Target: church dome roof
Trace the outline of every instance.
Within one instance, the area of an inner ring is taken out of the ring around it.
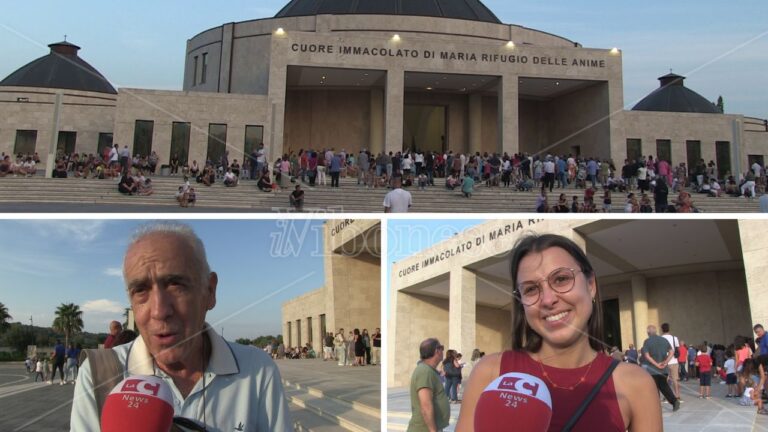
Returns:
[[[113,94],[118,94],[115,89],[102,74],[77,55],[80,47],[65,41],[48,45],[51,49],[50,53],[31,62],[12,73],[0,82],[0,86],[35,87],[77,90]]]
[[[632,110],[637,111],[683,112],[694,113],[708,113],[719,114],[720,110],[713,103],[694,91],[684,86],[685,77],[676,74],[670,73],[659,78],[660,83],[660,87],[647,96],[634,106]]]
[[[501,24],[500,20],[479,0],[292,0],[275,16],[276,18],[325,14],[363,14],[386,15],[405,15],[460,19]]]

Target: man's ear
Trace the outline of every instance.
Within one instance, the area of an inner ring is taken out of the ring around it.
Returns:
[[[208,288],[208,302],[207,309],[210,310],[214,308],[216,304],[216,292],[218,281],[218,277],[215,272],[211,272],[209,275],[207,290]]]

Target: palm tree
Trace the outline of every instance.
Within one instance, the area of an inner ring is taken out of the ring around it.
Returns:
[[[62,304],[56,309],[56,317],[53,323],[54,330],[64,333],[65,337],[65,347],[69,347],[69,340],[72,335],[83,330],[82,312],[79,308],[79,306],[72,303],[68,304]]]
[[[10,325],[7,321],[13,318],[9,314],[7,308],[3,303],[0,303],[0,331],[5,331]]]

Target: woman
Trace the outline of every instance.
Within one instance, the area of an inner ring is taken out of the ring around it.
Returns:
[[[446,352],[446,356],[443,362],[443,372],[445,379],[445,392],[451,403],[458,403],[458,385],[461,378],[460,371],[456,367],[456,350],[450,349]]]
[[[513,371],[537,376],[546,383],[551,393],[553,410],[549,431],[561,431],[586,396],[612,364],[612,359],[604,353],[601,301],[593,268],[583,251],[569,239],[554,235],[527,236],[519,241],[512,253],[511,272],[515,286],[512,302],[513,317],[512,350],[485,356],[475,367],[465,388],[462,407],[456,430],[463,431],[484,430],[493,430],[503,419],[475,418],[475,410],[481,394],[488,384],[501,375]],[[616,366],[576,424],[573,431],[662,431],[662,419],[657,389],[650,375],[635,365],[621,363]]]
[[[365,366],[365,344],[362,336],[359,329],[355,328],[354,331],[354,335],[353,339],[354,343],[354,347],[355,361],[354,366]]]
[[[257,186],[261,191],[266,192],[272,192],[273,190],[273,186],[271,180],[270,182],[269,173],[266,171],[261,174],[261,176],[257,182]]]

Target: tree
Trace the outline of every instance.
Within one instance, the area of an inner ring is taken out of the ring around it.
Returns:
[[[719,108],[720,113],[724,113],[724,104],[723,97],[721,96],[719,96],[716,103],[718,110]]]
[[[7,307],[2,303],[0,303],[0,333],[1,333],[8,329],[10,325],[8,321],[8,320],[12,319],[12,317],[8,312]]]
[[[20,324],[16,323],[16,324],[11,325],[9,330],[5,335],[4,339],[6,344],[11,347],[16,351],[20,353],[26,354],[28,345],[35,345],[35,336],[33,332]]]
[[[64,333],[65,337],[65,346],[68,346],[70,337],[74,334],[82,331],[84,325],[82,319],[82,312],[77,305],[71,303],[69,304],[61,304],[56,311],[56,316],[52,327],[59,332]]]

